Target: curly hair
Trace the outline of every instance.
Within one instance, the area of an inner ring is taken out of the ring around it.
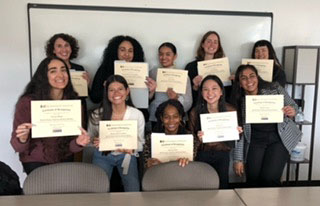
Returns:
[[[199,46],[197,50],[197,52],[196,59],[200,61],[204,60],[205,56],[205,52],[202,46],[202,45],[205,41],[211,34],[215,34],[218,38],[218,41],[219,47],[216,53],[215,53],[213,58],[221,58],[225,56],[224,51],[221,44],[221,40],[219,34],[215,31],[208,31],[208,32],[204,34],[202,38]]]
[[[134,53],[132,62],[143,62],[144,60],[144,53],[142,47],[139,42],[135,39],[129,36],[126,36],[120,35],[114,37],[109,41],[108,45],[104,50],[102,62],[100,67],[102,67],[106,69],[114,69],[114,61],[119,59],[118,58],[118,50],[119,46],[123,41],[127,41],[131,43],[133,47]],[[114,71],[111,72],[114,73]]]
[[[157,132],[162,133],[165,131],[163,124],[162,118],[163,118],[165,110],[168,106],[172,106],[176,108],[179,114],[181,120],[177,134],[184,134],[188,133],[185,126],[183,119],[183,118],[185,115],[184,109],[182,104],[177,100],[173,99],[170,99],[160,104],[156,110],[156,113],[155,113],[157,120],[157,122],[154,128],[153,127],[153,132]]]
[[[33,76],[31,80],[27,85],[23,93],[20,98],[26,96],[30,96],[35,100],[50,100],[52,99],[50,95],[51,93],[51,85],[49,84],[48,75],[48,66],[52,60],[58,60],[62,62],[65,66],[67,68],[67,66],[65,62],[61,59],[55,56],[51,56],[42,60]],[[77,98],[77,94],[74,90],[71,82],[70,73],[68,69],[67,69],[68,77],[68,83],[64,89],[63,99],[75,99]]]
[[[60,38],[69,43],[70,46],[72,51],[69,60],[76,58],[78,55],[79,50],[78,41],[72,36],[68,34],[60,33],[58,33],[51,37],[47,42],[45,47],[46,55],[49,56],[55,56],[54,52],[53,54],[54,49],[54,45],[57,39]]]

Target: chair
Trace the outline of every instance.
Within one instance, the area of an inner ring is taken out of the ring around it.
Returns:
[[[180,167],[176,161],[173,162],[163,163],[152,167],[147,170],[144,175],[142,181],[142,187],[143,191],[157,191],[180,190],[200,190],[219,189],[219,178],[217,172],[209,164],[201,162],[189,162],[189,164],[184,167]]]
[[[71,193],[100,193],[109,191],[109,180],[107,175],[104,170],[97,166],[92,164],[76,162],[68,162],[64,163],[60,163],[43,166],[36,169],[29,174],[26,179],[23,185],[23,190],[25,195],[40,194],[48,194]]]

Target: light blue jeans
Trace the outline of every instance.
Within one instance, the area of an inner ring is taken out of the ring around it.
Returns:
[[[133,192],[140,191],[140,185],[138,173],[137,163],[137,159],[135,156],[131,155],[130,166],[129,164],[128,174],[126,175],[123,174],[123,168],[121,167],[125,154],[114,155],[110,153],[107,155],[102,155],[102,152],[100,152],[96,149],[95,149],[92,162],[93,164],[97,165],[103,169],[104,169],[108,176],[110,181],[114,167],[117,167],[119,173],[124,187],[124,191],[127,192]]]

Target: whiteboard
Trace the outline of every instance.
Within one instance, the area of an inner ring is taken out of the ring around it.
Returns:
[[[145,8],[104,7],[96,6],[57,5],[39,4],[28,4],[29,32],[30,60],[30,74],[33,74],[41,60],[45,57],[45,45],[47,40],[56,33],[66,33],[72,35],[78,40],[80,48],[78,58],[73,60],[73,62],[83,65],[90,74],[92,79],[101,62],[103,51],[111,38],[117,35],[129,35],[137,39],[141,44],[145,53],[145,61],[149,63],[149,69],[158,66],[157,49],[160,44],[167,41],[174,43],[177,48],[178,56],[176,63],[176,68],[185,68],[186,64],[195,59],[196,51],[203,34],[210,30],[217,31],[221,38],[221,42],[226,55],[229,58],[231,70],[234,71],[241,62],[242,58],[250,57],[253,44],[258,40],[263,39],[271,40],[272,32],[272,13],[256,12],[243,12],[221,11]]]

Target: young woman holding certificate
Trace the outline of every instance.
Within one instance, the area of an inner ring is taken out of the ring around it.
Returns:
[[[214,31],[208,31],[208,32],[204,34],[197,49],[196,60],[193,61],[187,64],[185,70],[189,71],[188,72],[188,75],[191,81],[192,91],[193,100],[193,104],[192,106],[193,108],[196,104],[198,97],[198,91],[202,78],[198,73],[198,64],[197,66],[198,61],[211,60],[213,59],[225,57],[224,51],[222,47],[220,37],[218,33]]]
[[[102,102],[103,98],[104,88],[104,84],[108,77],[114,74],[114,61],[118,60],[122,60],[128,62],[144,62],[144,53],[142,47],[139,42],[135,39],[129,36],[124,36],[120,35],[114,37],[110,40],[108,45],[105,49],[103,55],[101,64],[96,73],[93,81],[90,93],[90,97],[93,103],[98,103]]]
[[[274,49],[272,45],[269,41],[265,40],[260,40],[255,43],[253,48],[252,51],[252,58],[257,59],[267,59],[274,60],[273,71],[273,75],[272,82],[278,82],[284,89],[286,82],[286,76],[284,71],[277,57]]]
[[[54,35],[47,41],[45,49],[46,50],[46,54],[48,57],[51,56],[56,56],[64,60],[67,65],[69,70],[72,71],[76,71],[83,72],[82,77],[82,78],[86,80],[87,82],[88,87],[89,87],[90,81],[89,73],[85,71],[84,67],[78,64],[76,64],[70,61],[71,60],[75,58],[77,58],[79,50],[78,41],[72,36],[67,34],[61,33],[59,33]],[[86,97],[81,97],[81,102],[83,106],[83,113],[84,111],[83,118],[84,116],[83,127],[87,129],[87,110]]]
[[[58,100],[77,99],[77,95],[74,91],[70,79],[69,71],[64,61],[57,57],[46,57],[40,64],[31,80],[17,102],[14,118],[12,135],[11,140],[11,144],[16,152],[19,152],[20,161],[21,161],[25,172],[28,174],[33,170],[41,166],[53,163],[61,162],[70,157],[73,153],[81,151],[85,145],[89,144],[90,138],[85,130],[80,128],[82,134],[75,138],[71,137],[36,138],[36,139],[31,138],[32,127],[31,120],[31,100]]]
[[[153,130],[154,133],[163,133],[167,135],[192,134],[186,129],[183,119],[185,114],[184,109],[181,103],[177,100],[173,99],[169,99],[158,106],[156,113],[157,122]],[[151,158],[151,134],[146,135],[146,142],[143,152],[144,152],[145,168],[149,168],[155,165],[162,163],[159,159],[155,158]],[[178,164],[183,167],[188,164],[189,160],[190,159],[182,157],[183,158],[178,159]],[[198,142],[196,138],[194,138],[193,145],[193,156],[195,157],[197,149]]]
[[[90,136],[94,138],[94,144],[96,148],[93,155],[93,163],[104,169],[110,179],[112,174],[113,168],[117,166],[125,191],[140,191],[140,184],[138,175],[137,160],[138,152],[142,151],[144,142],[144,133],[145,121],[142,112],[132,106],[132,104],[129,93],[130,93],[128,85],[125,79],[119,75],[112,75],[107,80],[105,84],[104,95],[103,101],[100,107],[92,112],[90,116],[88,132],[89,132]],[[127,149],[119,149],[115,151],[100,152],[98,149],[100,144],[99,135],[99,120],[137,120],[137,130],[138,148],[137,150]]]
[[[155,89],[150,89],[150,93],[149,98],[154,98],[149,107],[149,120],[153,123],[153,127],[154,126],[156,122],[156,118],[155,113],[158,106],[163,102],[169,99],[175,99],[179,101],[183,106],[185,112],[186,112],[191,108],[192,104],[192,91],[189,77],[187,80],[186,90],[186,94],[179,94],[174,91],[174,88],[168,88],[167,92],[155,92],[154,93]],[[169,42],[165,42],[159,46],[158,51],[159,61],[161,65],[162,68],[175,69],[174,64],[174,62],[177,57],[177,52],[176,48],[173,44]],[[150,69],[149,75],[151,79],[155,81],[157,79],[157,75],[158,67],[151,70]]]
[[[229,167],[230,155],[229,153],[234,144],[233,145],[233,141],[222,142],[204,143],[202,139],[204,133],[201,129],[200,118],[200,114],[214,113],[230,111],[236,110],[230,105],[225,102],[225,93],[222,81],[215,75],[209,75],[203,79],[199,86],[199,94],[197,103],[195,108],[190,112],[189,127],[194,134],[197,135],[201,143],[197,155],[196,160],[208,163],[214,168],[215,168],[219,176],[220,184],[220,189],[227,189],[229,181]],[[242,132],[242,128],[238,128],[238,132]]]
[[[239,120],[242,122],[244,132],[234,151],[234,169],[236,174],[242,176],[245,171],[248,185],[253,187],[262,186],[281,186],[280,179],[285,165],[289,157],[289,155],[300,139],[302,134],[295,124],[291,119],[295,116],[297,110],[297,106],[284,89],[277,83],[269,83],[265,81],[259,76],[255,67],[251,65],[240,65],[237,70],[235,77],[233,92],[233,103],[237,108]],[[284,95],[283,103],[284,101],[283,114],[284,112],[283,122],[279,123],[246,123],[247,116],[246,111],[246,95]]]

